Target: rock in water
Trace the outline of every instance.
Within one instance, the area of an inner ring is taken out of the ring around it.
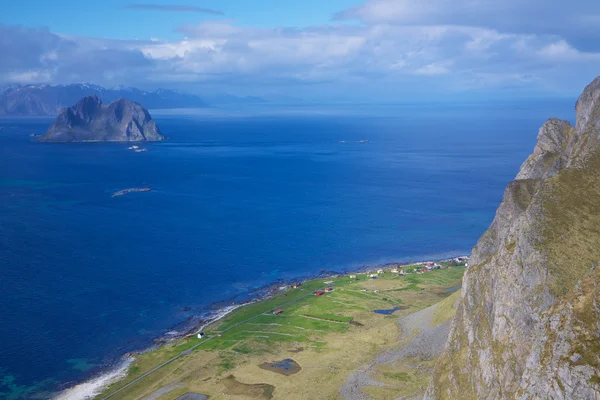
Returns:
[[[462,296],[444,352],[436,364],[433,379],[425,399],[600,399],[600,267],[600,164],[600,76],[586,88],[576,103],[576,127],[557,119],[548,120],[540,130],[534,152],[525,162],[515,180],[509,184],[491,227],[481,238],[474,249],[463,282]]]
[[[166,139],[160,132],[157,126],[146,109],[138,103],[120,98],[105,106],[96,95],[85,97],[73,106],[63,110],[45,134],[37,140],[41,142],[97,142],[116,141],[121,142],[158,141]]]

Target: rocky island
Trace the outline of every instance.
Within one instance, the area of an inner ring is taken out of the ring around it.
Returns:
[[[38,138],[38,142],[123,142],[160,141],[166,139],[162,134],[146,109],[140,104],[126,99],[120,98],[105,106],[97,96],[93,95],[85,97],[72,107],[65,108],[59,115],[44,135]]]

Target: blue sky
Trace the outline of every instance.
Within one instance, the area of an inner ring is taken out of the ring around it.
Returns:
[[[274,0],[224,0],[178,1],[174,2],[145,0],[140,1],[114,0],[91,1],[71,0],[22,0],[6,5],[0,5],[0,23],[29,26],[46,27],[53,31],[65,34],[91,36],[118,39],[149,39],[155,37],[166,39],[176,39],[183,36],[175,31],[179,26],[198,24],[207,20],[235,20],[242,26],[265,27],[281,26],[294,27],[303,27],[329,23],[333,14],[341,10],[360,4],[358,0],[308,0],[296,1]],[[221,15],[190,11],[170,12],[164,10],[147,8],[129,8],[144,5],[199,8],[220,11]]]
[[[149,88],[166,87],[200,94],[219,92],[277,98],[296,97],[312,100],[340,100],[364,102],[422,100],[496,98],[572,97],[600,73],[600,3],[596,0],[573,0],[567,4],[562,0],[333,0],[276,1],[272,0],[223,0],[141,1],[109,0],[89,2],[70,0],[23,0],[0,3],[0,84],[21,84],[90,82],[107,86],[125,85]]]

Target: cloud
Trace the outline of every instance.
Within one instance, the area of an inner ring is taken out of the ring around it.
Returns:
[[[432,63],[418,68],[414,71],[415,74],[420,75],[442,75],[447,74],[450,72],[449,70],[445,65],[436,63]]]
[[[194,6],[178,5],[171,5],[149,4],[132,4],[125,7],[130,9],[145,10],[163,11],[176,12],[199,13],[214,15],[224,15],[223,11],[220,11],[208,8],[203,8]]]
[[[129,79],[131,71],[150,69],[155,66],[155,62],[145,56],[139,48],[140,44],[124,41],[114,41],[72,37],[56,34],[46,29],[35,29],[0,25],[0,35],[3,39],[0,43],[0,82],[5,83],[57,83],[79,81],[102,81],[107,82],[118,78]]]
[[[367,24],[436,25],[455,25],[487,28],[507,33],[550,35],[557,35],[577,44],[599,48],[600,31],[597,23],[600,18],[600,3],[596,0],[579,0],[566,7],[564,1],[542,0],[384,0],[368,0],[361,5],[338,12],[333,16],[333,20],[358,20]]]
[[[401,87],[404,94],[413,93],[425,84],[434,82],[440,92],[502,87],[543,88],[546,81],[554,81],[568,70],[584,70],[590,75],[588,65],[599,53],[583,53],[558,36],[547,35],[504,33],[488,28],[454,25],[421,26],[383,23],[363,26],[333,25],[301,29],[240,27],[229,21],[212,21],[193,26],[180,27],[179,31],[186,35],[186,40],[147,44],[141,48],[146,57],[170,64],[169,79],[206,82],[229,81],[233,85],[276,85],[285,86],[328,83],[339,88],[358,87],[362,85]],[[591,75],[579,77],[582,81],[563,75],[564,87],[573,87],[575,92]]]
[[[507,0],[498,3],[485,0],[423,0],[419,2],[404,0],[368,0],[360,6],[338,13],[337,19],[359,19],[361,24],[339,23],[302,28],[242,26],[234,21],[212,20],[176,28],[183,38],[178,40],[111,40],[63,35],[44,30],[0,25],[0,37],[9,38],[0,43],[0,70],[0,80],[8,81],[65,83],[85,80],[100,84],[120,84],[152,87],[163,86],[203,92],[209,87],[231,92],[243,90],[250,94],[300,92],[310,96],[338,95],[344,98],[361,98],[367,92],[377,99],[377,92],[404,97],[416,96],[426,90],[430,93],[462,93],[471,91],[520,90],[526,92],[576,93],[599,73],[600,49],[577,42],[576,30],[553,29],[549,21],[495,22],[489,15],[496,14],[500,20],[520,10],[530,10],[529,19],[533,19],[532,6],[542,4],[537,0]],[[593,25],[595,5],[588,9],[582,8],[578,14],[564,12],[564,18],[581,20],[580,34]],[[553,13],[557,9],[552,2],[546,5]],[[516,13],[515,20],[523,20]]]

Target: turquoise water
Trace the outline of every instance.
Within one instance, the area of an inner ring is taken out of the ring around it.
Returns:
[[[165,116],[155,118],[169,141],[144,145],[150,151],[136,154],[120,144],[32,144],[29,132],[42,133],[50,122],[49,118],[0,120],[0,178],[0,398],[46,397],[54,390],[87,378],[115,362],[125,352],[148,345],[186,319],[205,313],[210,303],[247,296],[250,291],[277,280],[376,263],[439,257],[468,253],[492,219],[504,189],[532,149],[540,123],[556,113],[548,109],[511,110],[478,108],[440,112],[403,109],[378,117],[343,115],[304,115],[251,118],[204,118]],[[154,190],[111,198],[113,191],[150,185]]]

